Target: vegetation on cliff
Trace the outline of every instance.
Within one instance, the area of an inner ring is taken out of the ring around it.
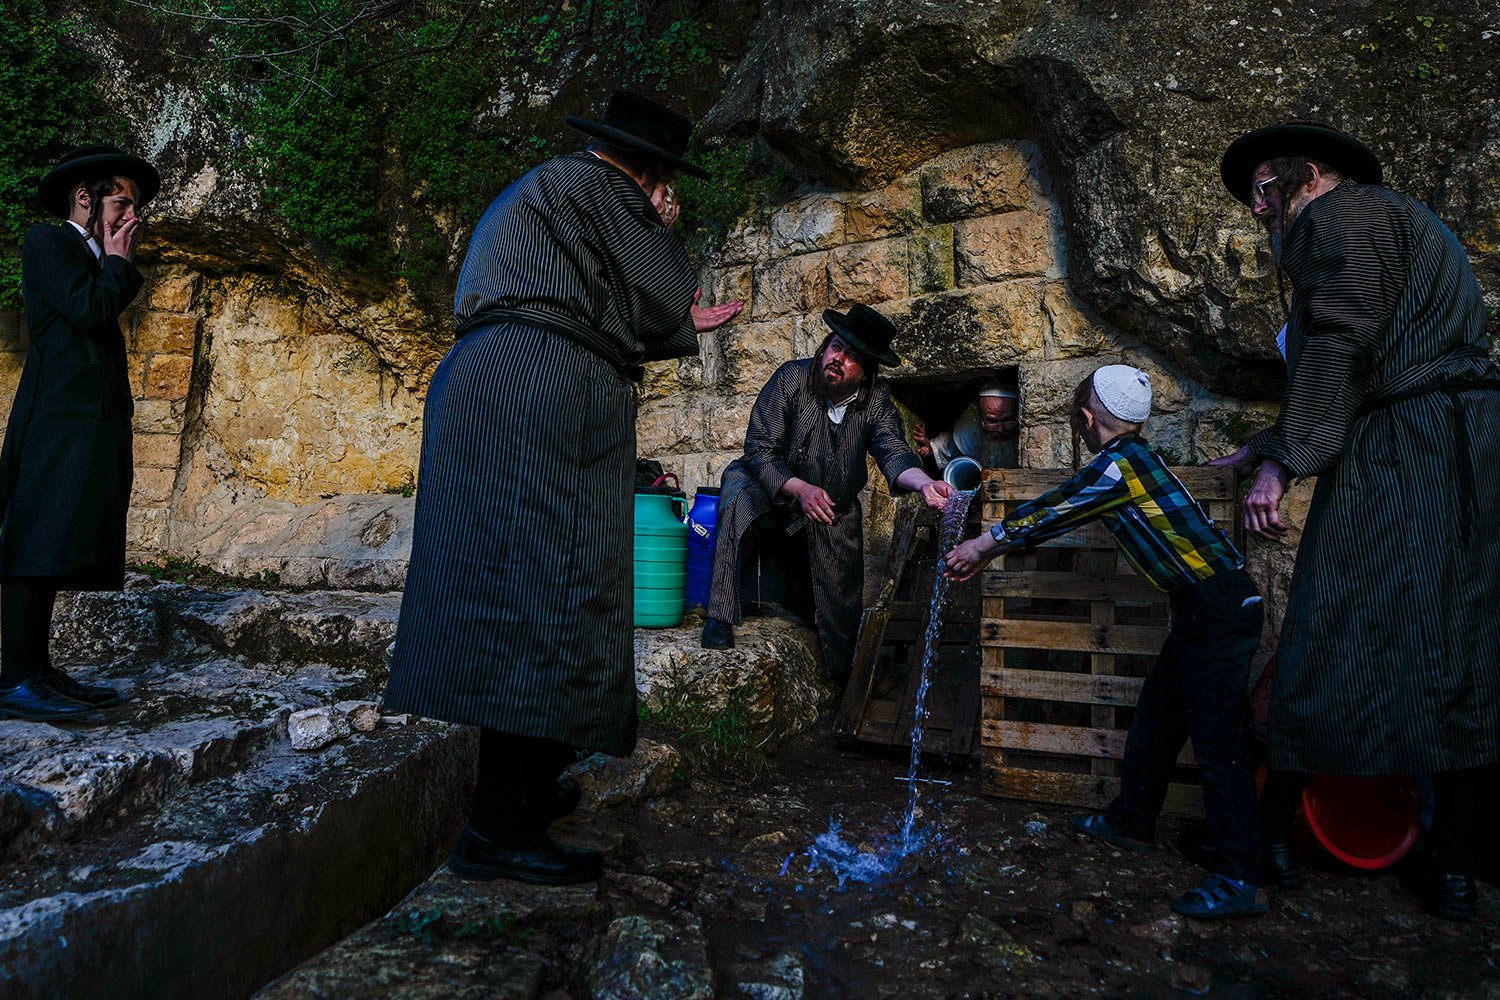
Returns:
[[[258,183],[265,204],[329,263],[382,280],[403,278],[436,304],[451,294],[452,266],[463,236],[495,194],[529,167],[579,142],[563,125],[561,109],[594,118],[607,92],[618,85],[654,94],[696,115],[717,100],[721,74],[742,52],[753,9],[750,5],[683,0],[593,0],[496,4],[475,0],[438,0],[422,4],[383,0],[115,0],[96,9],[107,27],[136,42],[123,48],[165,56],[162,69],[192,87],[236,129],[223,156]],[[99,118],[77,121],[74,108],[100,106],[88,83],[98,72],[69,37],[80,29],[61,17],[57,0],[21,0],[8,6],[3,22],[7,90],[17,94],[4,113],[16,119],[0,142],[0,195],[9,209],[30,203],[36,177],[63,148],[101,135]],[[764,183],[742,143],[695,150],[716,169],[716,182],[687,191],[688,229],[721,234],[761,194]],[[4,241],[11,246],[35,213],[8,212]],[[14,306],[16,266],[4,278]]]

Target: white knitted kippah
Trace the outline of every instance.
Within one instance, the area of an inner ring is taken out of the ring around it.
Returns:
[[[978,392],[978,397],[995,397],[1019,399],[1017,390],[1003,385],[997,381],[989,381]]]
[[[1142,423],[1149,417],[1151,412],[1152,392],[1149,376],[1146,372],[1133,366],[1116,364],[1104,366],[1096,370],[1093,376],[1093,386],[1095,394],[1106,409],[1118,419],[1131,423]]]

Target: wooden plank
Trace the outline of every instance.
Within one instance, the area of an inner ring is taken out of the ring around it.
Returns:
[[[984,697],[1007,698],[1033,698],[1074,703],[1134,707],[1144,680],[1140,678],[1103,676],[1089,674],[993,667],[987,662],[981,667],[981,690]],[[986,718],[997,718],[987,711]]]
[[[984,471],[981,495],[985,501],[1028,501],[1060,485],[1073,475],[1073,469],[990,469]],[[1238,498],[1238,487],[1232,470],[1226,467],[1208,466],[1174,466],[1169,469],[1198,501],[1233,499]]]
[[[1157,603],[1166,604],[1167,595],[1150,584],[1145,578],[1135,574],[1102,575],[1081,573],[1030,571],[1016,573],[991,568],[981,576],[981,591],[987,597],[1011,597],[1015,598]],[[989,617],[1003,617],[998,612]]]
[[[981,746],[1113,759],[1117,762],[1123,758],[1127,737],[1127,730],[1061,725],[1004,720],[985,719],[980,723]],[[1177,759],[1179,766],[1197,766],[1190,745],[1185,745]]]
[[[1025,801],[1066,805],[1092,809],[1104,809],[1119,793],[1120,779],[1108,776],[1065,773],[1009,767],[995,764],[986,758],[981,768],[981,791],[988,795]],[[1180,783],[1170,783],[1167,790],[1164,811],[1175,815],[1204,816],[1202,792],[1199,787]]]
[[[1131,625],[1096,625],[1071,622],[1059,622],[984,618],[981,623],[979,642],[985,645],[1079,651],[1093,653],[1111,653],[1153,655],[1159,652],[1167,634],[1166,627]]]
[[[869,706],[881,647],[891,616],[890,600],[895,586],[895,580],[889,577],[884,584],[876,604],[866,613],[852,658],[850,675],[834,726],[835,736],[855,736],[860,728],[860,721]]]

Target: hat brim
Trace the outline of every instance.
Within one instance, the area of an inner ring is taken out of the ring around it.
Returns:
[[[1287,156],[1305,156],[1326,162],[1348,178],[1364,184],[1381,184],[1383,177],[1383,167],[1373,152],[1357,139],[1330,127],[1307,123],[1291,122],[1257,129],[1241,136],[1229,145],[1221,161],[1221,180],[1231,195],[1244,204],[1249,205],[1251,180],[1257,166],[1273,158]]]
[[[139,190],[138,207],[142,207],[157,195],[161,185],[160,175],[152,165],[139,157],[122,153],[109,153],[80,157],[55,166],[43,179],[38,188],[38,198],[44,210],[50,215],[66,219],[70,214],[69,195],[78,184],[90,178],[117,176],[124,176],[134,181]]]
[[[823,319],[833,332],[864,356],[873,358],[886,365],[897,366],[902,363],[902,359],[888,348],[882,351],[873,350],[859,335],[851,330],[846,321],[846,314],[829,309],[823,312]]]
[[[691,175],[706,180],[712,178],[708,171],[650,142],[628,132],[606,125],[589,121],[567,114],[564,119],[568,125],[587,134],[604,139],[610,144],[646,153]]]

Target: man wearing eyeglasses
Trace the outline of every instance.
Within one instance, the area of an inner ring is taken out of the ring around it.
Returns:
[[[1216,460],[1255,480],[1245,502],[1245,526],[1255,536],[1273,541],[1288,531],[1278,511],[1289,479],[1317,477],[1284,616],[1269,721],[1269,763],[1274,772],[1262,797],[1271,883],[1293,886],[1301,877],[1289,845],[1292,812],[1305,774],[1433,775],[1437,808],[1417,886],[1432,913],[1451,919],[1472,919],[1476,898],[1470,842],[1479,768],[1500,762],[1500,537],[1500,374],[1491,360],[1482,293],[1459,241],[1424,204],[1382,186],[1382,164],[1359,140],[1325,125],[1293,122],[1252,131],[1231,144],[1220,163],[1223,183],[1267,229],[1273,254],[1292,291],[1285,341],[1288,382],[1278,420],[1232,455]]]

